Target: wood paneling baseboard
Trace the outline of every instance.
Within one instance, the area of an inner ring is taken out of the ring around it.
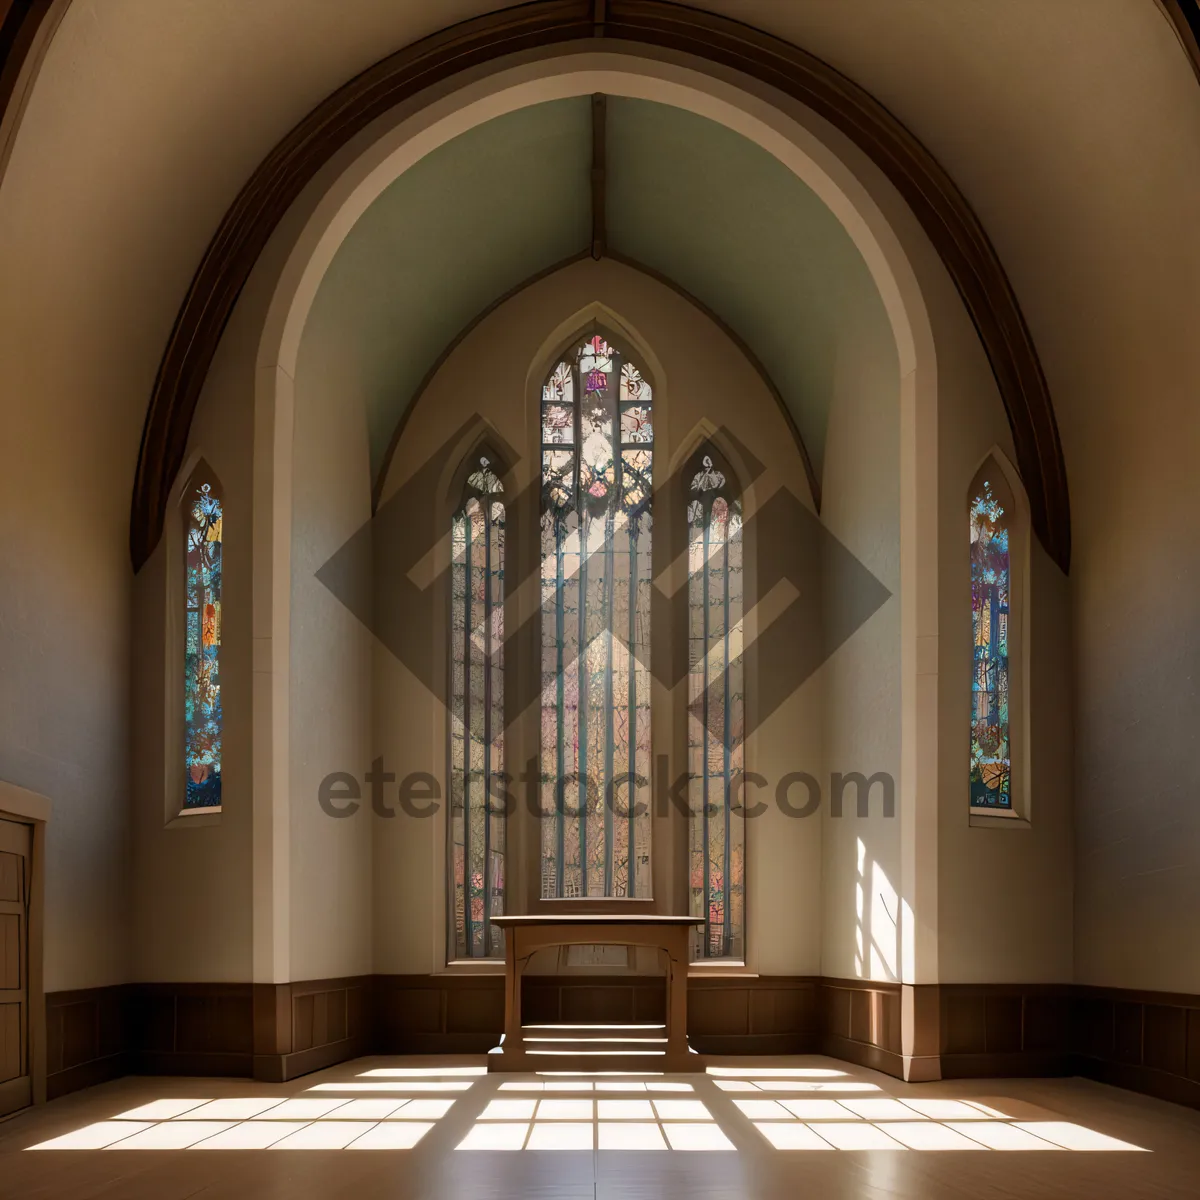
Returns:
[[[504,1021],[504,975],[388,975],[375,977],[376,1048],[382,1053],[485,1053],[498,1044]]]
[[[277,984],[139,984],[47,994],[47,1097],[51,1098],[128,1073],[249,1076],[279,1082],[366,1054],[484,1053],[497,1044],[504,1023],[503,975],[382,975]],[[1200,996],[1066,985],[944,984],[913,987],[914,1053],[928,1063],[930,1074],[909,1077],[977,1078],[1075,1074],[1200,1108]],[[826,1054],[903,1078],[901,1023],[904,987],[897,983],[810,977],[699,976],[689,979],[688,1041],[701,1053],[741,1055]],[[651,1022],[663,1018],[664,982],[655,976],[563,975],[529,977],[522,1000],[529,1022]]]
[[[770,1055],[810,1053],[816,1049],[819,1020],[818,1001],[819,979],[801,976],[713,977],[693,977],[688,980],[688,1031],[690,1044],[701,1054]]]
[[[1200,1107],[1200,995],[1079,986],[1071,990],[1069,1029],[1073,1071],[1090,1078],[1193,1107]]]
[[[133,984],[126,989],[126,1012],[127,1046],[135,1073],[210,1076],[242,1076],[251,1074],[253,1044],[252,985],[221,983]]]
[[[253,1055],[252,1075],[257,1079],[278,1083],[368,1053],[373,1049],[375,1020],[374,1011],[375,976],[362,976],[337,979],[254,985],[250,1024]]]
[[[130,1073],[129,1030],[127,1011],[128,987],[117,986],[50,993],[46,995],[47,1077],[47,1100]]]
[[[901,1040],[901,985],[897,983],[821,978],[819,992],[820,1021],[818,1043],[820,1052],[899,1077],[904,1074]]]

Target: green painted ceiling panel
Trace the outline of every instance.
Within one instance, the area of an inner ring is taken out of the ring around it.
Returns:
[[[587,248],[590,241],[591,106],[589,97],[540,104],[497,118],[446,143],[409,169],[369,207],[339,249],[321,286],[305,332],[321,339],[323,356],[351,377],[346,382],[361,389],[366,401],[372,472],[376,473],[394,429],[424,376],[453,338],[483,308],[533,274]]]
[[[679,108],[613,96],[608,102],[608,234],[611,247],[660,271],[701,300],[739,334],[761,360],[792,413],[820,478],[829,405],[839,354],[895,354],[885,310],[863,258],[840,223],[814,192],[773,156],[736,132]]]
[[[493,120],[445,144],[405,173],[364,213],[334,257],[306,326],[303,353],[319,366],[328,387],[355,389],[365,401],[373,477],[395,429],[425,375],[457,334],[488,305],[534,274],[586,249],[590,241],[591,102],[589,96],[536,105]],[[846,367],[865,360],[894,378],[895,349],[883,304],[859,252],[839,222],[814,193],[778,160],[744,137],[682,109],[611,96],[608,102],[608,239],[614,251],[652,267],[694,295],[727,323],[760,359],[792,413],[820,479],[830,400],[845,380],[862,377]]]

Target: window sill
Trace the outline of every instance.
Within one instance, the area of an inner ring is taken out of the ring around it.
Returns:
[[[215,807],[180,810],[175,817],[168,819],[165,826],[167,829],[187,827],[200,827],[218,825],[221,817],[222,807]]]
[[[480,960],[454,960],[431,972],[435,976],[503,976],[505,972],[505,964],[503,959],[484,959]]]
[[[994,828],[1031,829],[1031,823],[1028,818],[1013,810],[982,809],[970,809],[969,824],[971,828]]]
[[[759,973],[748,968],[745,963],[731,961],[727,963],[695,962],[688,964],[688,979],[720,978],[738,978],[755,979],[759,977]]]

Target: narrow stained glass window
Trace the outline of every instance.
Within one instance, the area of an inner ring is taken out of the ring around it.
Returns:
[[[216,487],[208,482],[188,486],[183,505],[186,552],[185,747],[185,810],[220,808],[222,800],[222,714],[219,666],[222,620],[222,561],[223,507]]]
[[[452,520],[450,655],[451,693],[450,738],[451,819],[450,830],[452,927],[450,953],[456,959],[504,957],[503,931],[492,924],[492,917],[504,914],[505,824],[500,776],[504,770],[504,592],[505,514],[502,484],[488,455],[479,455],[466,479],[462,501]]]
[[[692,959],[744,959],[745,834],[743,813],[734,809],[734,785],[743,768],[744,712],[742,641],[742,508],[730,471],[706,448],[692,464],[687,509],[689,557],[688,704],[690,913],[706,922],[693,933]]]
[[[1009,525],[1004,508],[994,493],[992,484],[984,479],[976,490],[970,508],[973,655],[970,807],[982,809],[1011,809],[1009,711],[1010,689],[1009,659],[1010,577]]]
[[[541,821],[541,896],[647,898],[651,896],[649,787],[651,778],[649,641],[651,586],[652,390],[639,368],[599,333],[578,345],[551,373],[542,392],[541,622],[542,626]]]

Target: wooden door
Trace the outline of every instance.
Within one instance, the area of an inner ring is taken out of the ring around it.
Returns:
[[[31,884],[32,826],[0,818],[0,1117],[29,1105],[32,1099],[29,1053],[29,1030],[28,927]]]

